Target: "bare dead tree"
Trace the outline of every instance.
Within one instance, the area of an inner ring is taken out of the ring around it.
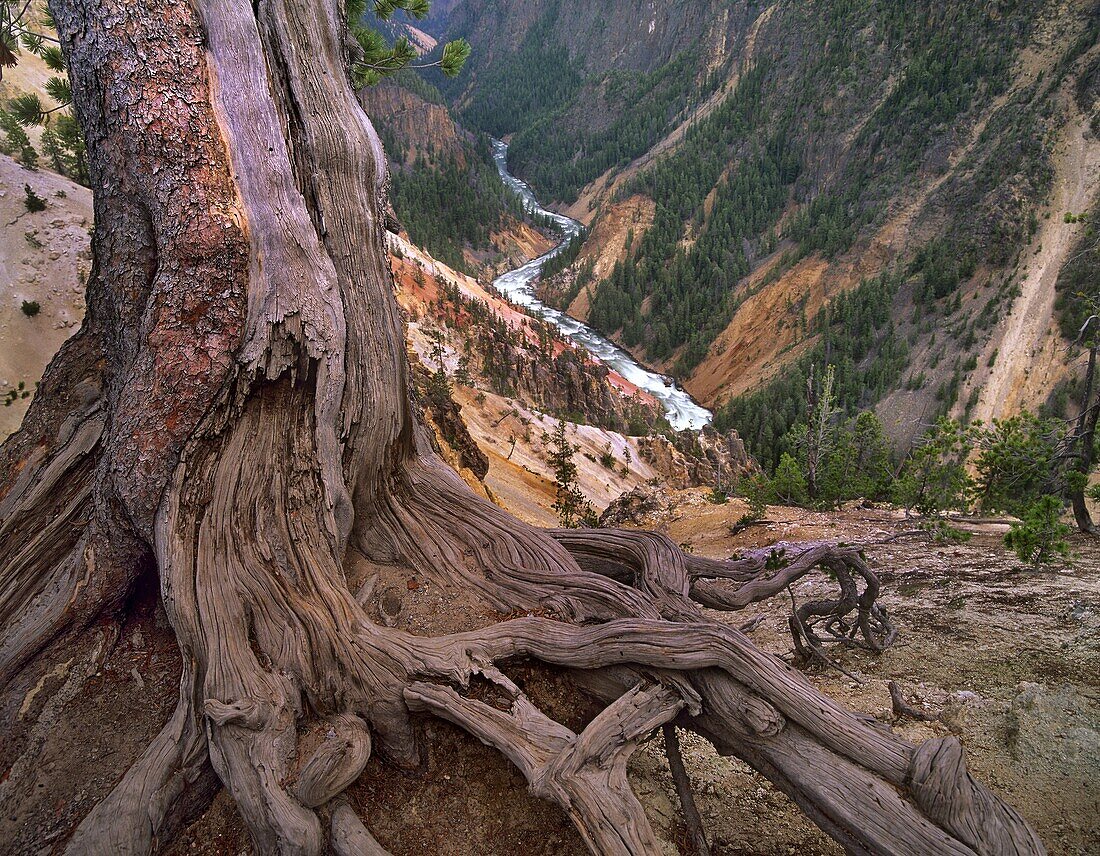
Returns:
[[[1077,340],[1088,344],[1088,358],[1083,387],[1080,412],[1069,436],[1067,456],[1071,458],[1073,468],[1079,475],[1077,481],[1070,484],[1070,498],[1075,520],[1080,531],[1092,535],[1100,534],[1100,530],[1093,521],[1085,497],[1088,479],[1094,467],[1097,422],[1100,415],[1100,396],[1094,401],[1094,389],[1096,385],[1097,357],[1100,346],[1100,315],[1093,314],[1088,317],[1082,326]]]
[[[762,772],[851,853],[1042,853],[1041,842],[1020,815],[968,775],[960,744],[951,737],[913,745],[831,701],[794,670],[700,608],[736,610],[780,591],[821,565],[867,582],[865,591],[815,615],[839,637],[879,649],[893,630],[873,609],[877,585],[845,550],[822,544],[722,562],[687,556],[662,536],[626,531],[539,531],[478,498],[439,460],[409,397],[404,341],[383,245],[385,166],[379,139],[349,85],[343,7],[331,0],[202,0],[174,4],[114,0],[51,0],[88,146],[96,219],[86,322],[51,363],[20,431],[0,447],[0,686],[107,610],[120,610],[141,570],[154,566],[183,662],[177,706],[165,727],[68,840],[68,853],[147,853],[160,847],[222,787],[230,793],[260,853],[383,852],[343,794],[375,751],[396,767],[416,764],[420,738],[414,714],[443,716],[506,754],[524,772],[534,792],[563,806],[595,853],[654,853],[656,837],[625,776],[626,760],[639,741],[666,722],[693,730]],[[349,569],[357,555],[474,592],[493,610],[540,614],[439,637],[420,637],[372,621]],[[503,672],[505,664],[525,657],[565,667],[607,706],[579,735],[542,713]],[[491,684],[502,703],[488,704],[467,691],[473,681]],[[298,735],[311,727],[327,736],[309,753]]]

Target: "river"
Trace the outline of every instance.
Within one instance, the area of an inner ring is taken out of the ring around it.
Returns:
[[[713,420],[711,412],[697,404],[690,395],[663,376],[641,366],[631,355],[585,324],[566,314],[542,303],[535,295],[534,285],[546,261],[561,252],[570,239],[579,233],[582,227],[580,222],[542,207],[527,184],[509,173],[507,167],[507,144],[495,138],[492,142],[492,152],[501,180],[521,197],[530,212],[550,217],[560,225],[563,237],[562,242],[547,253],[499,276],[493,283],[494,287],[512,302],[555,325],[570,341],[586,350],[597,360],[658,400],[664,408],[668,419],[674,430],[699,429]]]

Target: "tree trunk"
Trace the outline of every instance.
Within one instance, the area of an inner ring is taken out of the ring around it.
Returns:
[[[154,566],[183,661],[178,705],[162,732],[69,838],[70,853],[146,853],[161,847],[222,786],[230,792],[261,853],[382,852],[342,795],[377,746],[386,761],[409,766],[419,758],[413,712],[443,715],[505,752],[527,775],[533,791],[562,805],[595,852],[649,853],[656,839],[624,773],[627,755],[645,735],[667,721],[697,731],[768,776],[853,853],[1042,853],[1042,845],[1020,816],[968,776],[957,741],[939,740],[915,747],[822,697],[800,674],[755,648],[742,633],[703,617],[700,605],[732,610],[774,594],[802,574],[824,566],[844,581],[840,599],[808,608],[806,622],[823,618],[832,636],[879,650],[895,632],[875,600],[879,585],[853,549],[816,545],[721,562],[686,556],[664,537],[630,532],[543,532],[524,525],[474,495],[436,456],[408,395],[404,339],[383,244],[384,161],[379,140],[348,82],[346,23],[333,0],[206,0],[169,4],[92,0],[51,0],[87,141],[96,221],[85,325],[52,361],[21,430],[0,448],[0,686],[56,641],[123,603],[139,572]],[[537,610],[541,615],[438,638],[419,637],[372,623],[346,570],[357,555],[467,587],[500,614]],[[579,735],[543,715],[498,668],[521,657],[563,665],[609,706]],[[463,691],[474,677],[492,684],[506,703],[493,706]],[[302,752],[298,736],[313,729],[326,735],[315,752]]]
[[[1082,484],[1071,486],[1070,497],[1075,520],[1080,531],[1086,534],[1095,535],[1100,532],[1093,521],[1087,505],[1085,493],[1094,462],[1095,437],[1098,419],[1100,415],[1100,400],[1094,402],[1093,397],[1096,375],[1098,346],[1094,345],[1090,347],[1085,379],[1081,411],[1078,417],[1073,439],[1074,448],[1070,450],[1076,453],[1076,459],[1073,463],[1075,469],[1083,475]]]

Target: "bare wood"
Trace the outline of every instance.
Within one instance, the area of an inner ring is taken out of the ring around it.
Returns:
[[[558,803],[572,818],[592,852],[614,856],[655,852],[659,847],[650,825],[627,780],[626,765],[630,754],[647,734],[675,716],[683,705],[677,694],[661,686],[631,688],[599,714],[579,736],[542,714],[521,694],[514,699],[510,711],[502,711],[481,702],[462,697],[450,687],[416,683],[405,693],[413,709],[428,710],[465,728],[503,752],[518,766],[530,783],[532,793]]]
[[[331,816],[331,845],[336,856],[390,856],[389,852],[381,846],[369,831],[346,800],[337,800]]]
[[[890,680],[888,686],[894,715],[898,717],[906,717],[920,721],[933,721],[939,718],[939,716],[929,715],[909,705],[905,700],[900,687],[896,681]]]

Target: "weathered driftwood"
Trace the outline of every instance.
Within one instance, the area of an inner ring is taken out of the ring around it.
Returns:
[[[51,0],[88,146],[96,218],[86,323],[50,365],[21,430],[0,447],[0,686],[61,634],[77,631],[106,609],[120,608],[139,572],[153,565],[184,662],[176,711],[160,734],[67,842],[70,853],[151,853],[207,804],[218,786],[230,791],[260,853],[384,853],[342,795],[374,750],[388,763],[414,766],[419,757],[414,711],[445,716],[498,748],[522,768],[535,792],[561,804],[597,852],[645,853],[657,844],[624,773],[627,755],[650,731],[673,720],[756,767],[853,853],[1042,853],[1042,845],[1018,814],[970,778],[956,740],[913,745],[833,703],[796,671],[700,609],[739,610],[819,567],[837,575],[840,597],[800,608],[796,640],[815,647],[833,638],[879,650],[896,632],[876,602],[878,582],[854,548],[820,544],[751,553],[728,563],[686,556],[663,536],[623,531],[540,531],[479,499],[436,457],[409,398],[402,325],[387,272],[382,230],[385,169],[381,145],[348,82],[346,23],[336,0],[196,0],[192,4]],[[372,623],[344,572],[353,553],[475,591],[491,608],[555,616],[507,621],[470,633],[425,639]],[[502,675],[501,665],[524,657],[561,665],[608,706],[578,736],[539,711]],[[486,681],[506,700],[504,711],[467,693],[471,680]],[[299,751],[303,725],[324,736],[313,752]]]

